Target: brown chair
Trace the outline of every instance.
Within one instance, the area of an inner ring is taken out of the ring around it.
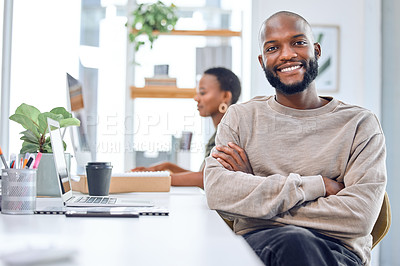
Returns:
[[[373,238],[373,242],[372,247],[373,248],[382,240],[387,233],[390,227],[391,223],[391,213],[389,199],[387,193],[385,192],[384,198],[381,209],[380,213],[376,221],[372,231],[371,234]],[[222,217],[223,219],[230,228],[233,229],[233,221],[228,220]]]
[[[391,223],[391,213],[389,199],[387,193],[385,192],[384,198],[379,216],[375,223],[375,224],[371,233],[373,240],[372,248],[374,248],[384,237],[387,233],[390,227]]]

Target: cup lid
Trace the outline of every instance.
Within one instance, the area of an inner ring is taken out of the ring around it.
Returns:
[[[101,166],[111,166],[111,162],[88,162],[86,166],[98,166],[96,167]]]

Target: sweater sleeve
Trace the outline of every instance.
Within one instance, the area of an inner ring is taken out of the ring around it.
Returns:
[[[276,174],[266,177],[258,176],[241,172],[230,171],[224,168],[217,160],[211,156],[206,159],[206,165],[204,177],[206,195],[209,207],[221,211],[238,214],[249,217],[269,219],[294,207],[308,201],[314,200],[325,195],[325,188],[321,175],[309,176],[301,176],[293,172],[287,176]],[[216,139],[216,145],[225,145],[229,142],[239,143],[239,137],[235,131],[230,129],[223,121],[219,124]],[[216,151],[214,147],[212,152]]]
[[[384,137],[382,133],[373,135],[372,137],[360,143],[350,157],[347,170],[343,178],[345,188],[337,194],[326,197],[321,197],[313,201],[306,202],[291,209],[272,218],[274,220],[282,223],[314,228],[325,232],[330,235],[342,238],[354,238],[369,235],[379,214],[382,205],[386,184],[386,172],[385,159],[386,157]]]

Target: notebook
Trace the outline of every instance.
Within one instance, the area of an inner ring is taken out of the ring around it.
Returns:
[[[58,180],[61,197],[65,207],[71,207],[139,207],[151,207],[155,205],[151,201],[141,200],[135,200],[127,198],[111,197],[95,197],[83,195],[81,196],[74,196],[71,187],[71,177],[66,165],[64,153],[64,148],[62,140],[59,122],[48,117],[48,129],[49,129],[55,166],[58,176]]]

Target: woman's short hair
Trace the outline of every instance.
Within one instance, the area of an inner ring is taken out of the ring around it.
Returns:
[[[222,67],[215,67],[213,68],[208,69],[203,73],[205,74],[214,75],[217,79],[220,84],[220,86],[221,90],[226,91],[230,91],[232,95],[232,97],[231,104],[235,104],[238,100],[240,96],[241,92],[241,86],[239,78],[230,70],[226,68]]]

